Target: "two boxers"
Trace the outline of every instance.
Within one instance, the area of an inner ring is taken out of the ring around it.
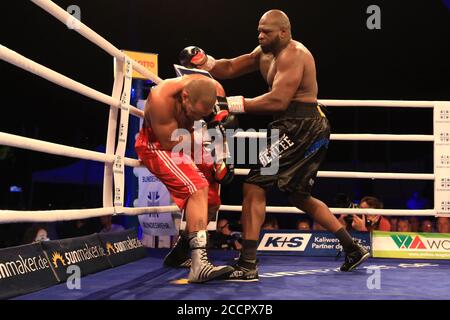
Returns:
[[[204,69],[217,79],[229,79],[259,70],[269,87],[269,92],[249,100],[241,96],[228,97],[227,100],[230,113],[238,113],[273,114],[273,120],[267,129],[278,129],[280,138],[288,139],[290,147],[275,155],[279,161],[279,171],[272,175],[263,175],[264,164],[260,163],[258,168],[250,170],[243,187],[244,196],[242,213],[243,235],[243,247],[238,261],[228,278],[232,280],[247,281],[258,281],[256,253],[260,230],[265,217],[266,197],[266,190],[275,186],[287,194],[292,205],[306,212],[317,222],[337,237],[346,254],[345,261],[340,270],[350,272],[369,257],[368,251],[356,243],[331,212],[325,203],[311,196],[311,191],[320,165],[325,157],[329,142],[330,125],[317,101],[318,89],[315,62],[311,52],[301,43],[292,39],[290,21],[286,14],[278,10],[270,10],[261,17],[258,27],[258,37],[259,45],[250,53],[231,59],[216,60],[197,47],[187,47],[180,53],[180,60],[184,66]]]

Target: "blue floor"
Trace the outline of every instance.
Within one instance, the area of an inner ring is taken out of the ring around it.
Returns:
[[[370,259],[353,272],[345,273],[336,271],[344,259],[303,257],[281,256],[260,256],[259,271],[260,281],[251,283],[214,281],[203,284],[186,284],[188,269],[174,269],[162,267],[162,258],[168,251],[163,249],[153,249],[149,257],[132,263],[83,277],[81,281],[81,289],[69,290],[65,284],[61,284],[29,294],[14,298],[18,300],[78,300],[111,299],[128,300],[132,299],[157,300],[317,300],[340,299],[346,300],[401,299],[450,299],[450,260]],[[211,252],[210,257],[216,263],[230,262],[236,253],[226,252]],[[373,267],[380,271],[368,270],[369,267]]]

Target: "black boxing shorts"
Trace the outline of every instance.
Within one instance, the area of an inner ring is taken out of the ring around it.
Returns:
[[[267,149],[259,153],[258,162],[250,171],[245,180],[246,183],[257,185],[264,189],[268,189],[274,186],[296,198],[305,199],[309,197],[316,178],[319,167],[325,157],[328,147],[330,135],[330,125],[320,106],[316,103],[303,103],[295,101],[290,103],[287,110],[274,116],[274,121],[269,124],[268,131]],[[279,129],[278,139],[270,141],[274,129]]]

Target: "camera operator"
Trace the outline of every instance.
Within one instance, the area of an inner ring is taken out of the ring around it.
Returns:
[[[212,232],[210,236],[210,247],[220,249],[231,250],[229,249],[240,250],[241,248],[241,233],[230,230],[230,222],[226,219],[219,219],[217,222],[217,227],[216,232]]]

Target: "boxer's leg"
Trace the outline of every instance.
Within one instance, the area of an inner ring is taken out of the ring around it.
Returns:
[[[188,278],[189,282],[193,282],[200,283],[219,278],[232,272],[233,268],[229,266],[214,266],[209,262],[206,250],[207,238],[207,232],[206,228],[207,220],[207,216],[208,182],[193,162],[191,158],[183,155],[181,161],[174,161],[172,153],[162,149],[158,143],[140,143],[136,148],[140,159],[155,176],[165,184],[171,195],[173,200],[179,208],[186,210],[188,237],[188,243],[191,250],[191,263],[190,272]]]

